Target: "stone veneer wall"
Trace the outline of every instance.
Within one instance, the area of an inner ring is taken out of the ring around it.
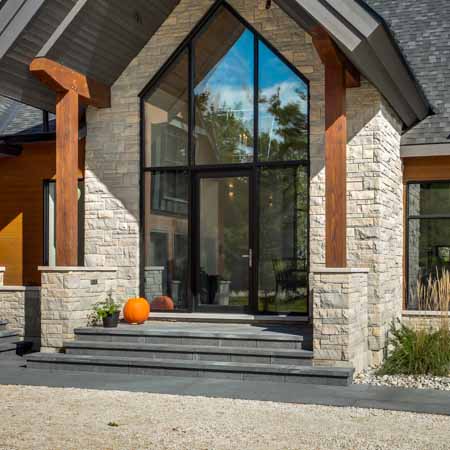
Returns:
[[[105,300],[107,295],[111,293],[114,300],[116,298],[117,276],[117,269],[104,267],[100,268],[86,267],[40,267],[41,279],[41,351],[48,352],[56,351],[63,347],[63,341],[74,339],[74,328],[89,325],[89,317],[92,313],[94,304]]]
[[[352,367],[358,372],[367,367],[369,359],[368,344],[368,269],[326,268],[313,270],[312,276],[314,289],[313,294],[314,359],[314,364],[318,366],[323,365],[327,366]]]
[[[375,88],[364,80],[360,88],[347,90],[348,134],[347,161],[347,215],[348,263],[349,267],[369,267],[368,290],[369,349],[371,353],[371,364],[380,364],[386,350],[389,328],[394,319],[400,317],[402,308],[403,221],[403,198],[402,165],[400,157],[400,121]]]
[[[213,4],[213,0],[182,0],[173,12],[111,88],[111,109],[88,108],[87,119],[85,194],[85,261],[88,266],[114,265],[118,267],[118,294],[125,296],[137,295],[139,286],[139,120],[139,93]],[[289,60],[310,82],[311,106],[310,124],[311,188],[311,256],[313,264],[320,264],[324,257],[324,200],[323,144],[324,128],[324,69],[312,43],[311,37],[273,3],[270,10],[266,10],[264,0],[230,0],[230,4]]]
[[[450,327],[450,313],[444,313],[432,311],[403,311],[402,317],[402,321],[405,325],[418,330],[435,330],[439,329],[443,327]]]
[[[33,348],[37,350],[40,344],[40,288],[31,286],[4,286],[3,281],[4,267],[0,267],[0,319],[6,319],[8,322],[8,329],[18,332],[20,336],[33,343]]]

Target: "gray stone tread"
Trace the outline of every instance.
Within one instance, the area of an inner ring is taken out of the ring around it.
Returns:
[[[216,346],[199,345],[167,344],[148,344],[132,342],[133,343],[98,341],[71,341],[64,343],[64,347],[69,348],[76,348],[81,349],[85,348],[98,349],[110,349],[140,351],[154,351],[184,353],[230,354],[241,355],[275,356],[282,357],[292,357],[309,359],[313,357],[313,352],[309,350],[293,349],[260,348],[250,347],[238,347]]]
[[[7,330],[0,330],[0,343],[2,338],[8,338],[16,336],[18,336],[18,332]]]
[[[284,375],[292,375],[335,378],[342,378],[346,379],[352,376],[354,369],[304,366],[273,364],[272,365],[253,363],[220,362],[160,359],[137,358],[78,355],[74,355],[54,353],[36,353],[27,357],[27,362],[61,363],[79,365],[117,366],[128,367],[147,367],[171,369],[192,370],[250,373]]]
[[[242,333],[222,332],[206,331],[202,332],[198,331],[149,329],[149,327],[132,329],[130,328],[122,328],[110,329],[98,327],[78,328],[74,330],[75,335],[114,335],[118,336],[161,337],[176,337],[220,339],[247,340],[274,341],[301,342],[312,339],[312,334],[298,334],[276,333],[267,334],[259,333]]]
[[[12,343],[8,342],[8,343],[0,344],[0,354],[4,352],[16,351],[16,343]]]

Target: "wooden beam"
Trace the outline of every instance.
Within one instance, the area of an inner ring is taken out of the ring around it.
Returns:
[[[78,261],[78,136],[78,122],[79,98],[76,92],[71,89],[66,92],[57,94],[56,115],[56,230],[56,266],[78,266]]]
[[[82,102],[100,108],[106,108],[110,107],[110,89],[109,87],[74,70],[47,58],[40,57],[34,59],[31,63],[29,69],[39,80],[48,86],[53,90],[60,93],[71,91],[75,92],[79,95]]]
[[[324,65],[325,64],[340,64],[344,66],[345,74],[345,84],[346,88],[351,88],[360,87],[360,73],[336,45],[327,32],[320,26],[312,30],[311,33],[313,39],[313,43]]]
[[[325,210],[325,261],[327,267],[346,267],[347,263],[346,244],[346,217],[347,213],[346,202],[346,161],[347,127],[345,102],[346,94],[346,66],[341,54],[329,37],[321,32],[313,36],[313,42],[325,66]]]

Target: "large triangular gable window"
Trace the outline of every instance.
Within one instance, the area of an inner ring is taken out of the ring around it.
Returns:
[[[227,3],[222,1],[216,4],[142,92],[142,139],[143,259],[141,263],[143,294],[149,299],[162,294],[171,298],[176,309],[200,311],[215,307],[230,311],[308,314],[308,197],[309,175],[309,82],[273,47],[234,11]],[[290,279],[282,281],[288,272]]]
[[[145,167],[234,164],[280,161],[306,160],[308,156],[308,83],[299,73],[258,35],[252,30],[225,4],[217,9],[213,15],[199,28],[155,78],[148,88],[145,98]]]

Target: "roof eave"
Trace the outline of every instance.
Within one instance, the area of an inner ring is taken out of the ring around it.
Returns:
[[[301,26],[308,31],[320,24],[330,35],[353,65],[376,87],[386,99],[403,122],[404,128],[408,129],[429,115],[432,111],[430,105],[384,23],[374,13],[373,15],[357,1],[353,0],[346,2],[339,0],[276,0],[280,7],[288,14]]]

